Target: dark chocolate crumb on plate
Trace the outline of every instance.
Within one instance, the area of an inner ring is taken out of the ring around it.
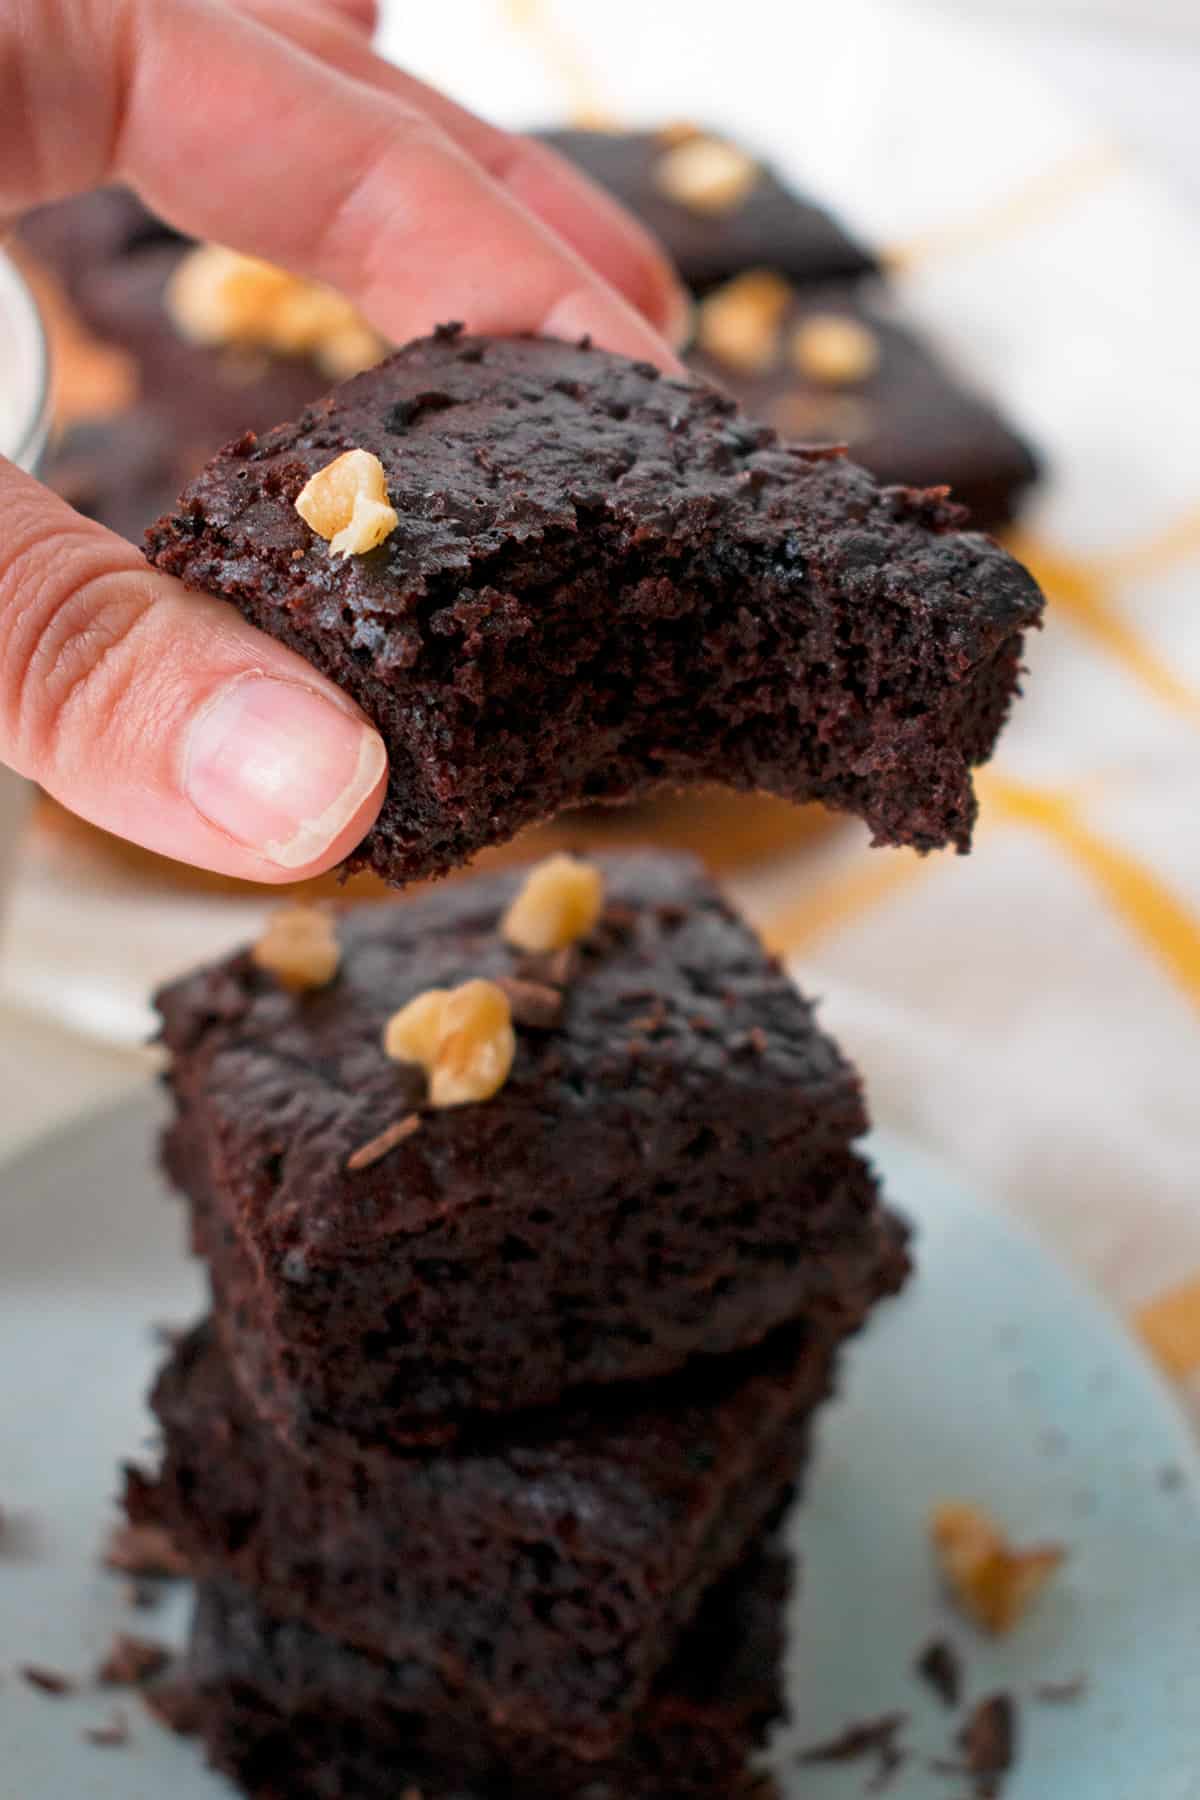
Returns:
[[[167,1676],[142,1691],[141,1696],[147,1708],[159,1722],[177,1735],[190,1737],[199,1731],[201,1719],[201,1709],[199,1697],[193,1685],[186,1679]]]
[[[162,1642],[119,1631],[114,1637],[107,1653],[98,1668],[96,1679],[101,1685],[118,1686],[133,1686],[142,1684],[162,1672],[171,1660],[171,1653]]]
[[[957,1739],[964,1753],[967,1771],[974,1779],[976,1800],[993,1800],[1001,1793],[1004,1779],[1014,1764],[1017,1747],[1017,1724],[1016,1705],[1011,1695],[1002,1692],[986,1697],[973,1710]]]
[[[948,1708],[957,1708],[961,1697],[962,1685],[962,1669],[961,1660],[954,1648],[946,1639],[931,1641],[918,1657],[915,1666],[918,1675]]]
[[[76,1692],[77,1684],[73,1679],[58,1671],[41,1665],[25,1664],[20,1666],[19,1673],[27,1684],[48,1695],[55,1697],[63,1697]]]
[[[131,1734],[127,1717],[123,1712],[115,1711],[105,1725],[87,1727],[82,1734],[85,1741],[97,1747],[122,1747],[131,1743]]]
[[[897,1711],[875,1719],[853,1723],[833,1739],[801,1751],[798,1758],[800,1764],[841,1763],[875,1759],[876,1767],[867,1792],[881,1793],[906,1761],[907,1754],[896,1741],[908,1724],[908,1715]]]

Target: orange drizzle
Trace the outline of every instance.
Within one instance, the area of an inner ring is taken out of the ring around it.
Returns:
[[[532,42],[555,79],[560,83],[567,97],[567,111],[570,123],[578,128],[615,129],[617,122],[615,116],[603,100],[585,56],[569,33],[560,28],[549,15],[545,0],[504,0],[504,7],[511,25]]]
[[[1163,702],[1200,722],[1200,695],[1185,684],[1124,619],[1113,602],[1112,592],[1117,580],[1153,567],[1164,568],[1190,548],[1200,549],[1200,515],[1141,548],[1106,556],[1102,562],[1070,557],[1018,531],[1005,535],[1007,548],[1030,567],[1052,604],[1112,655],[1130,675]]]
[[[1050,839],[1093,880],[1122,919],[1161,962],[1191,1001],[1200,1008],[1200,922],[1154,871],[1129,852],[1100,838],[1079,819],[1074,801],[1065,794],[1029,786],[992,774],[980,778],[980,792],[993,811],[1006,821],[1031,827]]]
[[[1105,143],[1086,145],[1030,178],[1016,190],[973,215],[930,230],[889,248],[884,254],[884,262],[892,271],[903,273],[932,258],[993,243],[1049,219],[1067,203],[1096,186],[1119,166],[1115,151]]]
[[[934,861],[907,850],[890,853],[867,852],[864,859],[832,881],[774,913],[760,927],[767,948],[780,956],[790,956],[808,945],[815,939],[865,913],[934,867]]]

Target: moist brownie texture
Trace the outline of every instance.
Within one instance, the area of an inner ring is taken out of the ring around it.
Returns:
[[[397,882],[446,870],[572,801],[620,799],[705,778],[861,813],[880,842],[967,847],[975,808],[969,767],[988,756],[1016,686],[1023,629],[1038,621],[1042,599],[1030,575],[990,539],[960,529],[964,515],[937,490],[884,489],[838,453],[797,449],[743,418],[726,396],[593,348],[537,339],[472,340],[448,326],[345,384],[294,423],[227,447],[147,536],[150,559],[195,587],[227,596],[253,622],[298,650],[353,695],[383,733],[390,755],[389,790],[378,822],[351,860]],[[379,457],[400,522],[384,544],[369,554],[335,559],[293,506],[306,480],[351,447]]]
[[[164,1450],[157,1480],[129,1471],[125,1504],[134,1523],[164,1525],[199,1577],[236,1580],[276,1618],[292,1618],[375,1656],[410,1659],[432,1672],[499,1725],[548,1737],[590,1758],[608,1754],[627,1737],[638,1711],[705,1594],[785,1506],[806,1452],[811,1413],[828,1391],[835,1351],[827,1340],[791,1336],[705,1372],[654,1387],[597,1391],[566,1410],[506,1419],[455,1444],[416,1455],[380,1449],[347,1455],[325,1442],[308,1457],[288,1452],[246,1402],[208,1325],[186,1337],[159,1378],[151,1402],[164,1430]]]
[[[903,483],[920,489],[944,482],[978,525],[991,529],[1010,521],[1022,494],[1039,474],[1033,452],[988,400],[959,380],[917,335],[892,316],[882,292],[868,288],[822,287],[795,292],[773,331],[774,344],[759,366],[747,369],[705,347],[704,315],[689,362],[701,375],[727,389],[750,414],[774,426],[787,438],[814,444],[840,443],[884,484]],[[829,319],[851,321],[863,330],[864,368],[856,378],[821,379],[804,363],[802,331]]]
[[[688,286],[699,293],[750,266],[769,264],[799,283],[857,276],[876,268],[875,258],[823,208],[791,190],[768,165],[758,162],[744,194],[732,204],[714,210],[673,199],[663,186],[670,157],[682,140],[678,130],[668,127],[661,131],[621,133],[563,129],[540,133],[541,139],[565,155],[636,215],[657,236]],[[725,142],[716,135],[697,130],[695,139]]]
[[[274,1621],[244,1592],[228,1584],[204,1583],[200,1589],[188,1657],[204,1737],[212,1762],[260,1800],[394,1800],[411,1786],[426,1800],[495,1800],[503,1794],[553,1800],[729,1800],[749,1789],[746,1761],[783,1709],[780,1673],[789,1566],[777,1550],[757,1551],[709,1594],[672,1664],[663,1671],[622,1744],[600,1760],[587,1760],[576,1749],[521,1735],[472,1706],[443,1674],[418,1660],[378,1661],[291,1622]]]
[[[896,1227],[879,1206],[873,1174],[851,1146],[867,1123],[858,1079],[783,972],[691,858],[644,853],[598,860],[608,901],[596,929],[576,948],[557,1019],[544,1030],[517,1025],[517,1055],[507,1084],[486,1103],[422,1115],[419,1128],[368,1169],[347,1169],[352,1152],[423,1105],[424,1074],[383,1054],[384,1021],[419,992],[476,978],[520,980],[541,970],[503,940],[499,923],[523,876],[509,871],[398,903],[361,908],[338,920],[341,966],[329,987],[294,996],[243,953],[178,983],[158,996],[176,1113],[165,1140],[166,1168],[193,1205],[195,1246],[210,1262],[220,1328],[257,1403],[300,1439],[314,1426],[399,1438],[444,1431],[456,1413],[553,1403],[570,1386],[667,1374],[690,1358],[756,1342],[778,1324],[804,1316],[839,1334],[857,1327],[876,1298],[899,1285],[906,1266]]]

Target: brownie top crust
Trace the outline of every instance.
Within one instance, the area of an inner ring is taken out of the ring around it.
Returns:
[[[580,945],[554,1029],[518,1029],[516,1060],[503,1090],[483,1104],[423,1113],[420,1126],[375,1166],[349,1172],[346,1161],[358,1147],[424,1103],[424,1075],[414,1066],[389,1060],[380,1041],[386,1019],[420,992],[477,978],[522,980],[531,973],[529,960],[503,940],[499,921],[522,880],[520,872],[496,874],[396,904],[357,908],[337,922],[341,966],[330,986],[300,995],[286,991],[245,952],[175,983],[157,997],[177,1095],[206,1120],[215,1170],[236,1189],[240,1207],[300,1281],[310,1260],[369,1254],[373,1243],[392,1234],[419,1233],[452,1206],[467,1214],[517,1189],[535,1202],[540,1191],[556,1210],[678,1159],[684,1183],[690,1159],[712,1155],[719,1121],[721,1155],[751,1158],[794,1144],[798,1161],[848,1144],[867,1124],[857,1076],[813,1020],[812,1009],[691,858],[648,853],[601,859],[607,904],[598,926]]]

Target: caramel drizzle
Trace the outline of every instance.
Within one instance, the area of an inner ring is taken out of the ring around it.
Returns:
[[[1184,682],[1120,614],[1113,596],[1121,583],[1163,572],[1189,554],[1200,552],[1200,509],[1142,545],[1105,555],[1104,561],[1071,557],[1017,530],[1004,535],[1006,546],[1031,569],[1053,605],[1121,664],[1127,673],[1160,701],[1200,723],[1200,694]]]
[[[581,129],[610,130],[618,128],[618,119],[604,99],[583,52],[570,33],[557,24],[551,16],[545,0],[503,0],[504,10],[512,27],[531,42],[554,79],[561,85],[567,98],[566,108],[570,124]]]
[[[1116,152],[1107,144],[1089,144],[1033,175],[1016,189],[974,214],[934,228],[886,248],[882,261],[894,273],[905,273],[936,258],[993,244],[1053,218],[1068,203],[1102,183],[1120,166]]]

